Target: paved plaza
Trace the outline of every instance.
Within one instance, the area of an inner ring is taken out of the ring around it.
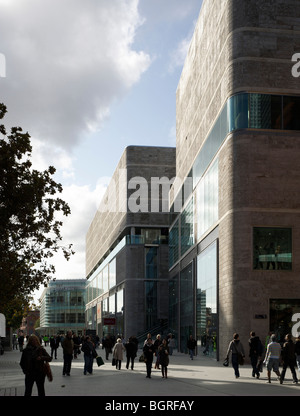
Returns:
[[[123,359],[121,371],[111,365],[111,361],[106,361],[104,352],[101,348],[97,349],[98,354],[102,356],[105,364],[99,368],[94,361],[94,371],[92,375],[83,375],[83,369],[84,363],[82,354],[72,361],[71,376],[62,376],[62,349],[59,347],[57,359],[52,359],[51,366],[54,379],[50,383],[46,378],[45,385],[46,396],[66,397],[99,396],[110,405],[117,405],[112,400],[119,396],[149,398],[162,401],[166,398],[176,401],[180,399],[187,400],[191,397],[204,397],[221,396],[225,397],[240,396],[300,396],[300,384],[293,384],[290,370],[287,370],[285,382],[281,386],[274,372],[272,376],[272,384],[267,384],[266,371],[265,367],[259,379],[253,378],[250,365],[245,365],[240,368],[240,378],[236,380],[232,367],[224,367],[222,363],[200,354],[191,360],[188,355],[175,351],[171,357],[168,369],[168,379],[162,379],[161,371],[153,368],[151,379],[146,378],[146,371],[145,364],[135,360],[134,370],[126,369],[126,361]],[[0,358],[0,396],[24,396],[24,376],[19,365],[21,354],[18,350],[5,352]],[[35,385],[33,391],[33,396],[37,396],[37,390]],[[50,347],[45,348],[50,354]]]

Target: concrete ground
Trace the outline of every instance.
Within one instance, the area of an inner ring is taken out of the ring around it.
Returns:
[[[261,374],[260,379],[253,378],[250,366],[246,365],[240,367],[240,378],[236,380],[232,367],[224,367],[222,363],[200,354],[191,360],[188,355],[175,351],[170,358],[167,379],[162,378],[161,370],[153,369],[151,379],[146,378],[146,371],[145,364],[135,360],[134,370],[126,369],[126,361],[123,359],[121,371],[111,365],[111,360],[106,361],[104,352],[101,348],[97,349],[98,354],[102,356],[105,365],[98,367],[94,361],[93,375],[83,375],[83,353],[72,361],[71,376],[62,376],[62,349],[58,348],[58,358],[50,363],[54,377],[53,382],[45,381],[46,397],[68,397],[101,396],[103,402],[115,406],[114,398],[122,396],[127,398],[134,397],[148,401],[154,399],[162,402],[166,398],[171,401],[186,400],[190,397],[194,398],[219,396],[226,397],[249,396],[278,396],[300,396],[300,384],[293,384],[290,370],[287,370],[286,379],[281,386],[274,372],[272,376],[272,383],[267,385],[266,368]],[[19,350],[6,351],[0,358],[0,396],[24,396],[24,375],[19,365],[21,354]],[[33,391],[33,396],[37,396],[37,390],[35,385]],[[50,347],[46,350],[50,353]]]

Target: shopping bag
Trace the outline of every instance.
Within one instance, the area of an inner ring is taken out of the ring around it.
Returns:
[[[96,360],[98,367],[105,364],[104,363],[104,362],[101,356],[97,356],[96,359]]]

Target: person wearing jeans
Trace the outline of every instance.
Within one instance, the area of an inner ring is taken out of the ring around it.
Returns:
[[[193,360],[194,355],[196,346],[197,346],[197,343],[195,339],[194,339],[192,335],[191,334],[188,340],[187,345],[187,346],[191,360]]]

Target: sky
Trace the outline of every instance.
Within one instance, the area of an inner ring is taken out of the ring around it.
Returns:
[[[2,68],[0,72],[0,101],[6,105],[8,112],[4,120],[5,127],[20,126],[30,134],[33,148],[32,159],[34,169],[43,170],[52,164],[56,169],[55,180],[63,185],[62,197],[70,206],[72,214],[65,219],[62,230],[63,240],[66,245],[72,243],[76,253],[68,263],[61,254],[54,258],[57,279],[85,278],[85,236],[110,179],[113,174],[125,148],[129,145],[176,146],[176,90],[188,48],[203,0],[0,0],[0,52]],[[43,288],[33,294],[37,300]]]

